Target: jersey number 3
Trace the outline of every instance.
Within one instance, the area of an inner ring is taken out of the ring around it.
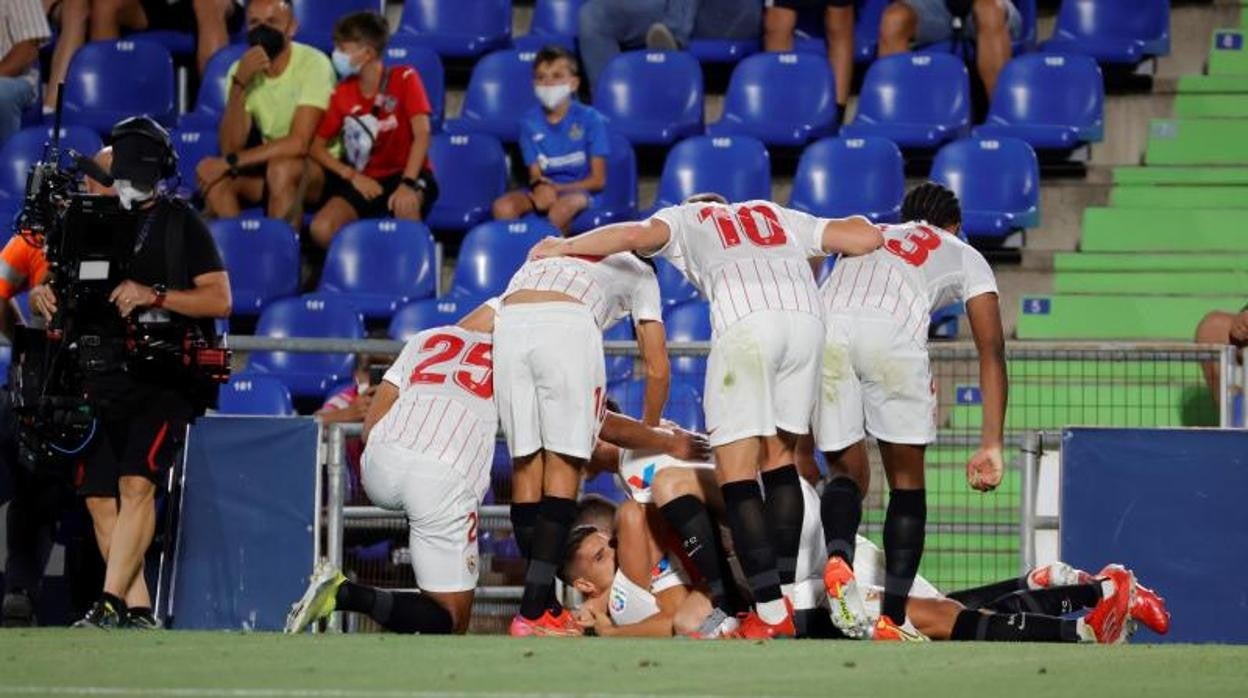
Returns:
[[[493,399],[492,371],[492,345],[484,342],[469,345],[460,337],[449,334],[437,334],[428,338],[420,349],[422,353],[433,352],[433,354],[416,365],[409,378],[409,384],[444,384],[449,374],[456,385],[482,399]],[[456,365],[443,369],[442,365],[456,360]]]
[[[713,219],[725,248],[736,247],[742,243],[742,232],[755,246],[768,247],[784,245],[787,240],[787,235],[772,209],[762,206],[742,206],[734,211],[722,206],[708,206],[699,210],[698,217],[699,222],[705,222],[708,218]],[[756,219],[755,214],[762,218],[765,224],[766,231],[761,230]]]
[[[887,251],[899,257],[907,263],[916,267],[924,264],[932,251],[940,247],[942,241],[938,233],[925,226],[916,226],[907,233],[904,239],[889,238],[885,241],[884,246]]]

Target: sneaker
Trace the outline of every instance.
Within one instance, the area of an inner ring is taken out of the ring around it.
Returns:
[[[530,620],[518,614],[514,617],[509,629],[509,635],[513,637],[564,637],[581,636],[583,632],[570,613],[565,608],[558,616],[552,615],[550,611],[545,611],[537,620]]]
[[[162,622],[154,615],[150,609],[128,609],[125,628],[140,630],[159,630],[163,628]]]
[[[717,607],[712,609],[696,631],[691,633],[687,636],[694,639],[721,639],[729,637],[738,629],[740,624],[738,620],[721,609]]]
[[[346,580],[345,576],[327,560],[322,560],[314,570],[305,593],[299,601],[292,605],[285,624],[285,633],[292,634],[304,631],[308,626],[331,615],[336,608],[336,594],[338,589]]]
[[[35,625],[35,617],[33,601],[25,591],[15,591],[4,595],[3,601],[0,607],[0,627],[31,627]]]
[[[1119,644],[1127,639],[1127,622],[1130,618],[1129,611],[1135,592],[1135,584],[1134,575],[1128,570],[1120,565],[1109,565],[1100,572],[1099,578],[1110,582],[1113,587],[1112,592],[1104,597],[1085,618],[1086,623],[1092,630],[1098,643],[1103,644]]]
[[[645,45],[648,50],[665,51],[671,51],[678,50],[679,45],[674,35],[668,27],[661,23],[654,23],[648,28],[645,38]]]
[[[123,627],[123,620],[118,610],[110,600],[100,599],[93,605],[82,619],[74,623],[72,627],[79,628],[117,629]]]
[[[728,636],[734,639],[780,639],[796,637],[796,629],[793,618],[794,614],[792,605],[788,598],[784,598],[786,610],[786,618],[778,624],[770,624],[765,621],[754,611],[750,611],[740,620],[739,627]]]
[[[1058,561],[1045,566],[1035,568],[1026,576],[1028,587],[1033,590],[1051,588],[1058,586],[1068,586],[1088,583],[1095,580],[1091,575],[1064,562]]]
[[[878,642],[923,642],[930,641],[927,637],[917,631],[910,623],[908,619],[903,625],[898,626],[887,616],[881,614],[872,630],[871,640]]]
[[[1131,618],[1138,621],[1154,632],[1160,634],[1166,634],[1170,628],[1171,617],[1166,607],[1164,598],[1161,597],[1154,591],[1137,583],[1135,586],[1136,594],[1130,605],[1129,611]]]
[[[843,634],[853,639],[863,639],[869,636],[871,627],[866,611],[864,602],[853,571],[846,561],[837,556],[832,556],[827,561],[823,575],[832,622]]]

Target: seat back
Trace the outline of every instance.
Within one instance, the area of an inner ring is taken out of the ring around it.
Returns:
[[[594,106],[611,121],[611,126],[633,142],[650,143],[669,142],[680,136],[702,131],[704,91],[702,70],[696,58],[685,52],[633,51],[619,54],[604,68],[595,87]]]
[[[231,377],[230,381],[219,388],[217,413],[227,415],[279,416],[291,416],[296,415],[289,389],[279,380],[271,376],[252,373],[242,373]]]
[[[866,72],[855,121],[870,123],[906,123],[940,125],[952,128],[965,128],[970,122],[970,96],[969,75],[963,62],[955,56],[946,54],[904,53],[877,59]]]
[[[716,192],[733,202],[771,197],[770,157],[765,147],[759,140],[746,136],[729,136],[719,137],[697,136],[682,141],[669,151],[661,175],[656,202],[657,207],[673,205],[696,193]]]
[[[698,299],[700,294],[697,288],[673,265],[665,259],[655,257],[656,275],[663,301],[667,305],[674,305]]]
[[[272,300],[298,294],[300,264],[298,235],[285,220],[266,218],[232,218],[209,221],[209,228],[229,273],[234,315],[256,315]]]
[[[988,124],[1014,124],[1060,125],[1085,129],[1102,127],[1104,107],[1104,88],[1101,70],[1093,58],[1081,55],[1029,54],[1012,59],[1000,73],[990,107]]]
[[[766,52],[750,56],[741,61],[733,71],[725,98],[723,124],[746,128],[748,133],[763,136],[763,140],[793,140],[792,134],[796,131],[819,134],[833,128],[837,115],[835,78],[826,57],[811,54]]]
[[[1063,0],[1059,9],[1054,34],[1055,38],[1070,39],[1095,39],[1099,37],[1145,41],[1158,41],[1168,39],[1170,19],[1170,0]]]
[[[1021,212],[1038,207],[1040,183],[1038,162],[1034,151],[1026,142],[1012,138],[988,139],[970,138],[949,143],[938,152],[932,167],[930,179],[946,185],[956,193],[964,212],[980,211]]]
[[[395,313],[389,325],[388,334],[392,339],[406,341],[419,332],[430,328],[453,324],[472,311],[480,304],[480,300],[473,298],[450,296],[448,297],[424,299],[407,304]]]
[[[428,219],[429,226],[436,229],[464,230],[489,216],[492,203],[505,191],[507,172],[504,150],[496,138],[483,134],[464,134],[456,135],[438,134],[432,138],[429,156],[439,182],[440,192]]]
[[[435,244],[429,229],[420,221],[388,220],[360,220],[347,224],[334,237],[327,254],[318,291],[329,292],[383,295],[406,299],[430,297],[435,294]]]
[[[702,300],[691,300],[686,302],[669,306],[664,309],[664,324],[668,342],[710,341],[712,332],[709,302]],[[705,372],[706,359],[702,357],[688,356],[678,356],[671,359],[672,372],[684,374],[700,374]]]
[[[530,34],[534,36],[548,37],[559,39],[578,36],[579,30],[578,13],[583,0],[536,0],[534,6]]]
[[[64,89],[64,118],[66,124],[81,124],[92,128],[101,134],[107,134],[119,120],[144,113],[166,126],[173,125],[176,110],[174,71],[172,57],[166,49],[154,43],[124,39],[115,41],[90,42],[80,47],[71,60]]]
[[[0,147],[0,201],[9,199],[19,206],[24,197],[30,167],[42,158],[45,144],[52,139],[53,128],[44,126],[32,126],[14,133]],[[101,138],[92,129],[82,126],[62,126],[60,133],[60,145],[63,156],[62,165],[68,165],[68,160],[63,157],[67,149],[72,149],[91,158],[102,146]]]
[[[417,36],[444,56],[474,56],[493,48],[501,47],[510,37],[512,18],[511,0],[408,0],[403,3],[399,31]]]
[[[486,55],[474,66],[464,98],[461,120],[464,130],[475,133],[487,133],[506,141],[515,141],[518,137],[521,121],[526,112],[539,105],[533,87],[533,63],[536,53],[531,51],[501,50]]]
[[[255,335],[265,337],[324,337],[360,339],[366,335],[362,317],[345,299],[324,295],[309,295],[301,297],[276,300],[264,309],[257,324]],[[344,380],[353,373],[356,355],[349,353],[276,352],[253,352],[249,359],[249,369],[276,374],[280,378],[282,374],[313,374],[322,376],[330,382]]]
[[[219,115],[224,113],[228,95],[228,74],[231,67],[250,47],[246,43],[226,45],[212,55],[205,67],[196,99],[194,112],[203,115]]]
[[[632,145],[626,137],[612,130],[609,133],[611,151],[607,159],[607,181],[605,187],[594,196],[595,207],[617,211],[635,211],[638,203],[638,176],[636,158]]]
[[[862,213],[877,222],[897,222],[905,192],[904,161],[899,148],[891,141],[881,138],[853,138],[849,139],[824,139],[810,145],[802,154],[794,180],[790,206],[795,209],[826,217],[842,217]]]
[[[453,293],[483,298],[500,294],[505,290],[511,278],[524,263],[530,249],[545,236],[559,236],[559,231],[543,219],[533,218],[513,221],[491,221],[480,224],[471,229],[462,240],[452,283]]]
[[[198,189],[196,174],[196,166],[202,159],[218,155],[220,151],[217,132],[209,130],[176,129],[170,134],[178,157],[177,171],[180,178],[179,193],[188,194]]]
[[[295,40],[315,47],[328,53],[333,50],[332,34],[335,23],[344,16],[351,13],[365,11],[384,13],[384,0],[291,0],[291,5],[298,24],[298,30],[295,36]]]
[[[422,46],[399,34],[390,40],[385,53],[385,59],[388,65],[408,65],[414,68],[420,76],[432,109],[431,121],[434,133],[441,130],[445,106],[445,76],[443,64],[437,53],[428,47]]]

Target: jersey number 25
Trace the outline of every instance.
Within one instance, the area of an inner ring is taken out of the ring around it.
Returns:
[[[884,246],[887,251],[899,257],[907,263],[913,266],[922,266],[927,260],[930,253],[941,245],[941,239],[938,233],[925,226],[915,226],[906,234],[904,239],[890,238],[885,241]]]
[[[733,211],[723,206],[708,206],[699,210],[698,217],[699,223],[713,218],[724,248],[736,247],[742,243],[742,232],[755,246],[768,247],[784,245],[787,240],[787,235],[772,209],[762,206],[742,206]],[[754,214],[762,218],[765,224],[765,233],[759,226]]]
[[[492,371],[492,344],[483,342],[468,344],[464,339],[452,334],[435,334],[427,339],[421,348],[421,353],[433,352],[433,354],[416,365],[409,378],[409,384],[444,384],[449,375],[456,385],[482,399],[493,399]],[[454,365],[445,368],[441,366],[453,361]]]

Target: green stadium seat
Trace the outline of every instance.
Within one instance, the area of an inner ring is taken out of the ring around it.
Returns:
[[[1203,165],[1248,164],[1248,120],[1230,119],[1173,119],[1169,120],[1153,120],[1144,161],[1150,165]]]
[[[1120,166],[1113,169],[1113,181],[1116,186],[1173,184],[1204,185],[1248,185],[1248,167],[1238,167]]]
[[[1226,75],[1187,75],[1181,77],[1178,82],[1178,90],[1180,94],[1212,93],[1232,94],[1248,92],[1248,81],[1244,80],[1242,76]]]
[[[1116,187],[1111,191],[1110,204],[1115,207],[1174,208],[1241,208],[1248,207],[1248,187],[1238,186],[1131,186],[1127,187]]]
[[[1058,274],[1066,272],[1144,272],[1182,271],[1248,271],[1248,254],[1154,253],[1129,252],[1125,253],[1082,253],[1060,252],[1054,256],[1054,267]]]
[[[1248,229],[1244,224],[1244,211],[1240,209],[1190,209],[1108,208],[1090,207],[1084,211],[1082,239],[1080,249],[1086,252],[1210,252],[1215,251],[1248,252]]]
[[[1238,272],[1187,271],[1183,272],[1167,271],[1157,272],[1058,272],[1054,277],[1054,292],[1059,293],[1165,295],[1224,295],[1237,289],[1248,289],[1248,273]]]
[[[1044,296],[1026,296],[1021,299],[1016,334],[1019,339],[1073,340],[1080,339],[1118,340],[1145,339],[1190,341],[1198,321],[1212,309],[1241,307],[1243,303],[1242,289],[1234,289],[1222,296],[1140,296],[1056,294]]]
[[[1248,93],[1232,94],[1179,93],[1176,98],[1175,105],[1175,116],[1183,119],[1198,118],[1248,118]],[[1248,78],[1239,78],[1248,83]]]
[[[1207,388],[1197,383],[1172,383],[1150,383],[1128,384],[1069,384],[1013,383],[1010,390],[1010,403],[1006,415],[1006,429],[1060,428],[1071,425],[1129,427],[1215,426],[1219,417]],[[957,405],[949,413],[949,427],[957,429],[978,429],[982,421],[982,410],[979,405]]]
[[[1231,75],[1248,76],[1248,48],[1245,44],[1245,31],[1237,29],[1219,29],[1213,33],[1207,71],[1209,75]]]

